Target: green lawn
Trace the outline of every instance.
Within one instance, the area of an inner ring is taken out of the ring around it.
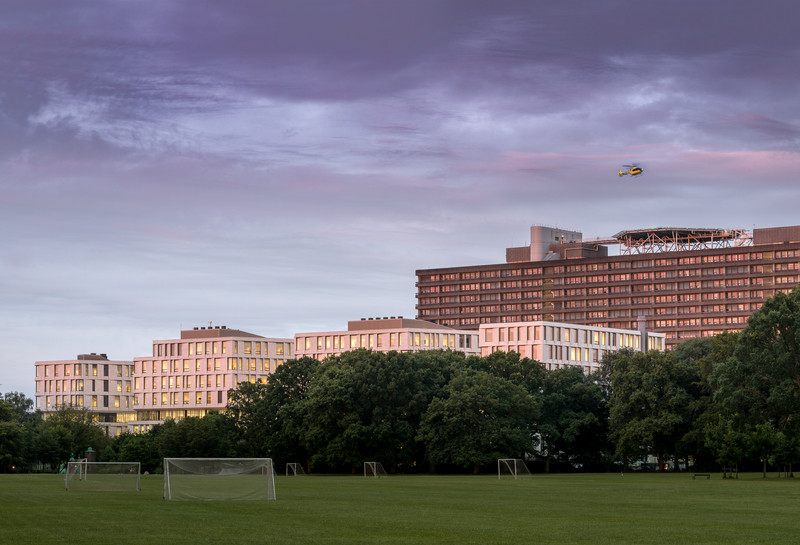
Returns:
[[[64,490],[63,475],[0,475],[0,540],[4,545],[31,544],[125,545],[284,544],[537,544],[785,544],[796,544],[800,538],[800,481],[746,474],[737,480],[722,480],[718,473],[709,480],[693,480],[690,474],[583,474],[574,475],[536,475],[525,481],[498,480],[495,476],[392,476],[387,479],[369,479],[359,476],[276,477],[277,502],[163,502],[163,481],[160,475],[142,476],[141,492],[101,492],[82,489]]]

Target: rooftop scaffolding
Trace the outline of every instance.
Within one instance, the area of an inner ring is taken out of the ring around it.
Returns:
[[[659,253],[681,251],[748,246],[752,246],[752,234],[748,231],[741,229],[687,228],[666,227],[623,231],[614,235],[614,239],[620,244],[620,255]]]

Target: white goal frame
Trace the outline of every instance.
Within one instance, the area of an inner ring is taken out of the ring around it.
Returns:
[[[129,474],[131,482],[135,474],[135,488],[137,492],[141,490],[141,462],[101,462],[89,461],[85,458],[68,462],[65,471],[65,490],[70,491],[70,482],[81,481],[92,482],[96,481],[98,477],[112,476],[120,476],[120,480],[124,480]],[[114,466],[119,466],[122,468],[127,468],[125,472],[104,472],[103,469],[111,470]]]
[[[508,459],[498,459],[498,479],[506,478],[521,479],[527,479],[531,478],[531,474],[523,459],[507,458]]]
[[[163,458],[164,480],[164,500],[219,500],[275,500],[275,476],[272,458]],[[236,481],[243,486],[225,489],[226,481]],[[192,483],[191,491],[184,491],[177,483]]]
[[[305,476],[307,472],[305,472],[302,464],[298,463],[286,463],[286,476]]]
[[[364,477],[384,478],[389,477],[385,470],[381,462],[370,461],[370,462],[364,461]]]

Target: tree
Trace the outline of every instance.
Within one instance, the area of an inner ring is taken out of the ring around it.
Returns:
[[[515,384],[522,387],[532,395],[539,395],[547,373],[547,371],[541,363],[528,358],[521,358],[519,353],[512,351],[508,352],[496,351],[484,357],[473,356],[467,359],[467,365],[473,368],[486,371],[496,376],[506,379]]]
[[[671,353],[652,351],[645,353],[621,351],[613,359],[613,368],[611,376],[612,390],[610,402],[610,433],[616,448],[616,455],[623,459],[623,465],[630,459],[640,459],[650,453],[658,458],[659,469],[663,469],[666,456],[678,454],[680,441],[691,428],[691,405],[695,398],[692,385],[697,383],[699,374],[696,367],[689,363],[676,361]]]
[[[430,401],[448,380],[453,366],[457,363],[463,365],[463,354],[449,351],[426,351],[412,354],[395,352],[383,353],[359,349],[326,359],[315,376],[308,394],[305,418],[305,440],[315,464],[331,467],[356,467],[366,459],[375,459],[392,468],[409,468],[416,464],[422,451],[415,439],[420,420]]]
[[[151,430],[154,435],[160,458],[175,457],[236,457],[240,454],[237,448],[239,437],[233,419],[212,411],[201,418],[192,417],[177,421],[169,420]]]
[[[715,433],[716,440],[709,440],[708,430],[719,426],[722,415],[713,401],[714,388],[712,379],[715,369],[725,362],[732,354],[736,346],[738,334],[731,332],[723,332],[714,336],[689,339],[675,346],[672,350],[673,357],[680,366],[695,368],[697,375],[697,382],[686,385],[692,390],[693,399],[688,407],[690,421],[687,432],[678,443],[678,450],[683,453],[693,453],[695,467],[706,467],[712,465],[719,455],[710,447],[723,437],[731,435]],[[723,462],[726,467],[735,464],[738,460]],[[729,431],[734,428],[725,427]]]
[[[723,478],[727,477],[728,473],[739,473],[732,468],[738,468],[738,464],[744,456],[748,447],[748,435],[740,430],[736,420],[719,415],[715,422],[707,424],[705,428],[706,442],[716,455],[716,461],[723,466]]]
[[[17,469],[25,463],[26,457],[26,443],[24,431],[21,425],[14,421],[0,421],[0,473],[7,473]]]
[[[772,465],[776,466],[780,469],[789,469],[786,473],[788,477],[794,477],[792,466],[794,461],[800,459],[800,437],[794,436],[781,431],[776,433],[775,440],[775,445],[769,460]]]
[[[39,449],[48,447],[56,450],[48,452],[40,452],[42,459],[54,462],[58,464],[64,464],[72,457],[82,457],[90,446],[96,451],[100,451],[110,443],[110,439],[105,435],[101,427],[94,423],[92,416],[86,408],[62,407],[52,414],[44,422],[40,430],[47,435],[47,439],[39,443]]]
[[[601,388],[591,377],[585,375],[580,367],[567,367],[548,372],[545,377],[542,392],[542,412],[537,428],[542,440],[546,462],[545,471],[550,472],[550,463],[554,458],[586,469],[601,466],[606,456],[605,452],[607,443],[608,428],[607,424],[608,412]]]
[[[720,412],[730,418],[737,417],[753,439],[751,443],[759,446],[750,450],[751,455],[756,455],[763,460],[770,454],[763,450],[768,447],[775,448],[781,445],[778,434],[788,437],[797,437],[800,433],[800,289],[796,288],[788,294],[780,292],[767,300],[761,308],[752,314],[745,329],[740,332],[736,346],[731,357],[716,368],[712,378],[715,386],[714,400],[719,406]],[[782,456],[788,456],[794,450],[782,448]],[[770,433],[774,434],[770,440],[765,436]],[[795,457],[790,464],[800,459]]]
[[[157,471],[162,465],[162,459],[158,450],[155,439],[155,434],[149,431],[148,432],[135,434],[129,433],[124,433],[113,439],[110,449],[105,449],[103,457],[101,461],[137,461],[141,463],[141,472],[146,471],[152,473]]]
[[[270,456],[277,462],[282,463],[303,460],[309,472],[310,457],[304,445],[305,428],[303,423],[305,416],[305,402],[312,379],[320,363],[312,358],[305,357],[287,361],[276,368],[275,372],[268,377],[267,384],[255,383],[242,383],[235,389],[230,391],[227,412],[235,421],[244,441],[252,456]]]
[[[523,388],[505,379],[480,370],[465,369],[456,373],[446,387],[442,395],[433,399],[423,417],[417,438],[425,444],[429,459],[434,463],[452,464],[462,468],[472,467],[475,473],[480,467],[500,458],[514,457],[522,458],[533,451],[533,440],[534,428],[541,412],[540,401],[532,396]]]
[[[17,422],[23,425],[29,424],[32,420],[36,418],[35,413],[32,412],[33,404],[32,400],[20,392],[6,392],[3,396],[2,400]],[[0,420],[4,420],[2,414],[0,414]]]

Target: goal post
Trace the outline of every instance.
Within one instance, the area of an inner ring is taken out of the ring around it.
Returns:
[[[78,459],[73,459],[66,463],[64,470],[65,475],[71,475],[74,480],[76,478],[81,479],[86,470],[85,463],[89,460],[86,458],[80,458]]]
[[[522,459],[498,459],[498,478],[526,479],[531,477],[531,473]]]
[[[364,477],[371,477],[376,478],[389,477],[385,470],[381,462],[376,462],[373,461],[369,462],[364,462]]]
[[[286,476],[301,476],[306,475],[302,464],[298,463],[286,463]]]
[[[164,473],[164,500],[276,500],[273,461],[269,458],[165,458],[163,463]]]
[[[71,488],[76,488],[100,491],[134,490],[141,491],[141,462],[97,462],[80,459],[68,462],[65,474],[65,488],[68,492]]]

